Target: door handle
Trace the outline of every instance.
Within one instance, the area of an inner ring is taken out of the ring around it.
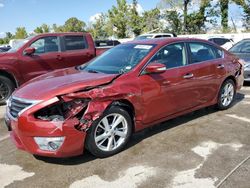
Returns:
[[[226,67],[222,64],[219,64],[217,67],[217,69],[224,69]]]
[[[57,59],[60,60],[64,59],[59,55],[57,55]]]
[[[194,77],[195,76],[191,73],[189,73],[183,76],[184,79],[189,79]]]

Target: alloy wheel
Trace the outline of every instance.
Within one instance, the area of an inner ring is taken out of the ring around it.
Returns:
[[[125,141],[128,134],[128,123],[124,116],[121,115],[121,114],[113,113],[106,116],[100,121],[96,127],[94,134],[94,138],[96,146],[101,150],[104,151],[113,151],[121,146]]]
[[[226,84],[223,89],[221,96],[221,101],[222,105],[226,107],[230,105],[232,102],[234,97],[234,93],[235,93],[233,84],[229,82],[229,83]]]

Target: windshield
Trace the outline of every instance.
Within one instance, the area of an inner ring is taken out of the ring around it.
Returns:
[[[243,40],[239,42],[229,50],[230,52],[237,53],[250,53],[250,40]]]
[[[27,38],[22,40],[18,40],[14,41],[14,43],[11,49],[9,50],[7,51],[11,53],[12,52],[16,52],[17,51],[24,45],[32,38],[35,36],[31,36]]]
[[[120,74],[128,72],[133,69],[136,65],[140,63],[143,58],[147,56],[152,49],[157,45],[153,44],[147,45],[131,44],[124,44],[113,48],[107,51],[103,54],[90,62],[90,63],[82,65],[79,70],[85,70],[85,71],[97,73],[98,72],[109,74]]]
[[[142,36],[136,37],[135,40],[139,40],[152,39],[153,37],[153,35],[144,35]]]

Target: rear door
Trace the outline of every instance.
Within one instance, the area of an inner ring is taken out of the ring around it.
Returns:
[[[217,56],[216,56],[214,47],[210,45],[205,43],[195,42],[190,42],[188,43],[190,58],[189,62],[189,66],[191,69],[190,71],[193,75],[193,83],[195,87],[195,93],[194,97],[197,104],[195,105],[202,105],[210,102],[216,97],[218,89],[218,85],[221,79],[219,77],[218,79],[218,74],[217,70],[219,71],[224,68],[223,63],[220,59],[218,60]]]
[[[36,49],[35,53],[31,55],[27,55],[23,54],[21,59],[19,60],[21,61],[19,65],[21,70],[22,70],[24,80],[27,81],[33,78],[46,73],[54,70],[63,68],[63,62],[61,58],[62,52],[61,53],[59,38],[56,36],[45,36],[47,37],[42,37],[36,40],[32,43],[31,43],[30,47],[34,47]]]
[[[93,58],[95,54],[93,52],[93,46],[89,46],[87,40],[85,36],[81,35],[68,35],[63,37],[63,56],[64,66],[67,67],[71,67],[81,65],[87,62]]]

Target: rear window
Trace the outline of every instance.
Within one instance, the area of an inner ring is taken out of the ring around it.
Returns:
[[[207,61],[215,59],[222,58],[223,56],[223,51],[215,47],[202,43],[190,43],[189,45],[191,53],[191,63],[197,63],[205,61]]]
[[[87,47],[87,43],[84,36],[65,36],[65,45],[66,51],[75,50],[79,50],[88,48]]]

